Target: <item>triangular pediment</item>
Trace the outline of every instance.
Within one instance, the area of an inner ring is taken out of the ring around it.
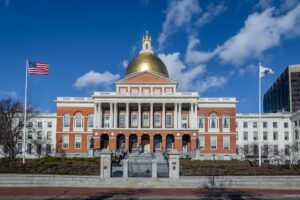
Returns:
[[[178,84],[176,83],[178,82],[163,76],[158,73],[146,71],[142,71],[144,72],[138,72],[131,75],[127,77],[116,82],[116,84],[121,84],[125,83],[132,84],[140,83],[149,84]]]

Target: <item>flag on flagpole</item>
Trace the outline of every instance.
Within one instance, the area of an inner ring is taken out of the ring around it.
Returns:
[[[268,75],[274,74],[274,72],[271,68],[260,66],[260,78]]]
[[[49,73],[49,65],[48,63],[40,62],[30,62],[29,60],[28,65],[28,70],[30,75],[48,75]]]

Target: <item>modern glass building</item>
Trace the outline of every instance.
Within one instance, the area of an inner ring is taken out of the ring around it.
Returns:
[[[295,112],[300,110],[300,64],[296,65],[289,65],[267,91],[264,95],[263,103],[264,105],[264,112],[266,113],[282,111],[291,112]]]

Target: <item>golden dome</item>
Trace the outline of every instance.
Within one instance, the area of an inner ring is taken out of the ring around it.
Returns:
[[[162,60],[152,53],[148,52],[143,52],[134,58],[128,65],[126,69],[125,77],[133,73],[144,71],[149,71],[158,73],[166,77],[169,77],[167,69],[165,65],[162,61],[160,61]]]
[[[158,73],[168,78],[168,72],[166,67],[164,63],[154,54],[152,49],[151,38],[148,33],[148,30],[143,38],[142,43],[142,50],[141,50],[139,55],[134,58],[128,65],[126,69],[125,76],[126,77],[133,73],[144,71],[149,71]]]

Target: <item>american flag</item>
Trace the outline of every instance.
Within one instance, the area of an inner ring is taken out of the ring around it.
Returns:
[[[31,61],[28,62],[29,68],[28,66],[29,74],[32,75],[48,75],[49,73],[49,65],[48,63],[40,62],[29,62]]]

